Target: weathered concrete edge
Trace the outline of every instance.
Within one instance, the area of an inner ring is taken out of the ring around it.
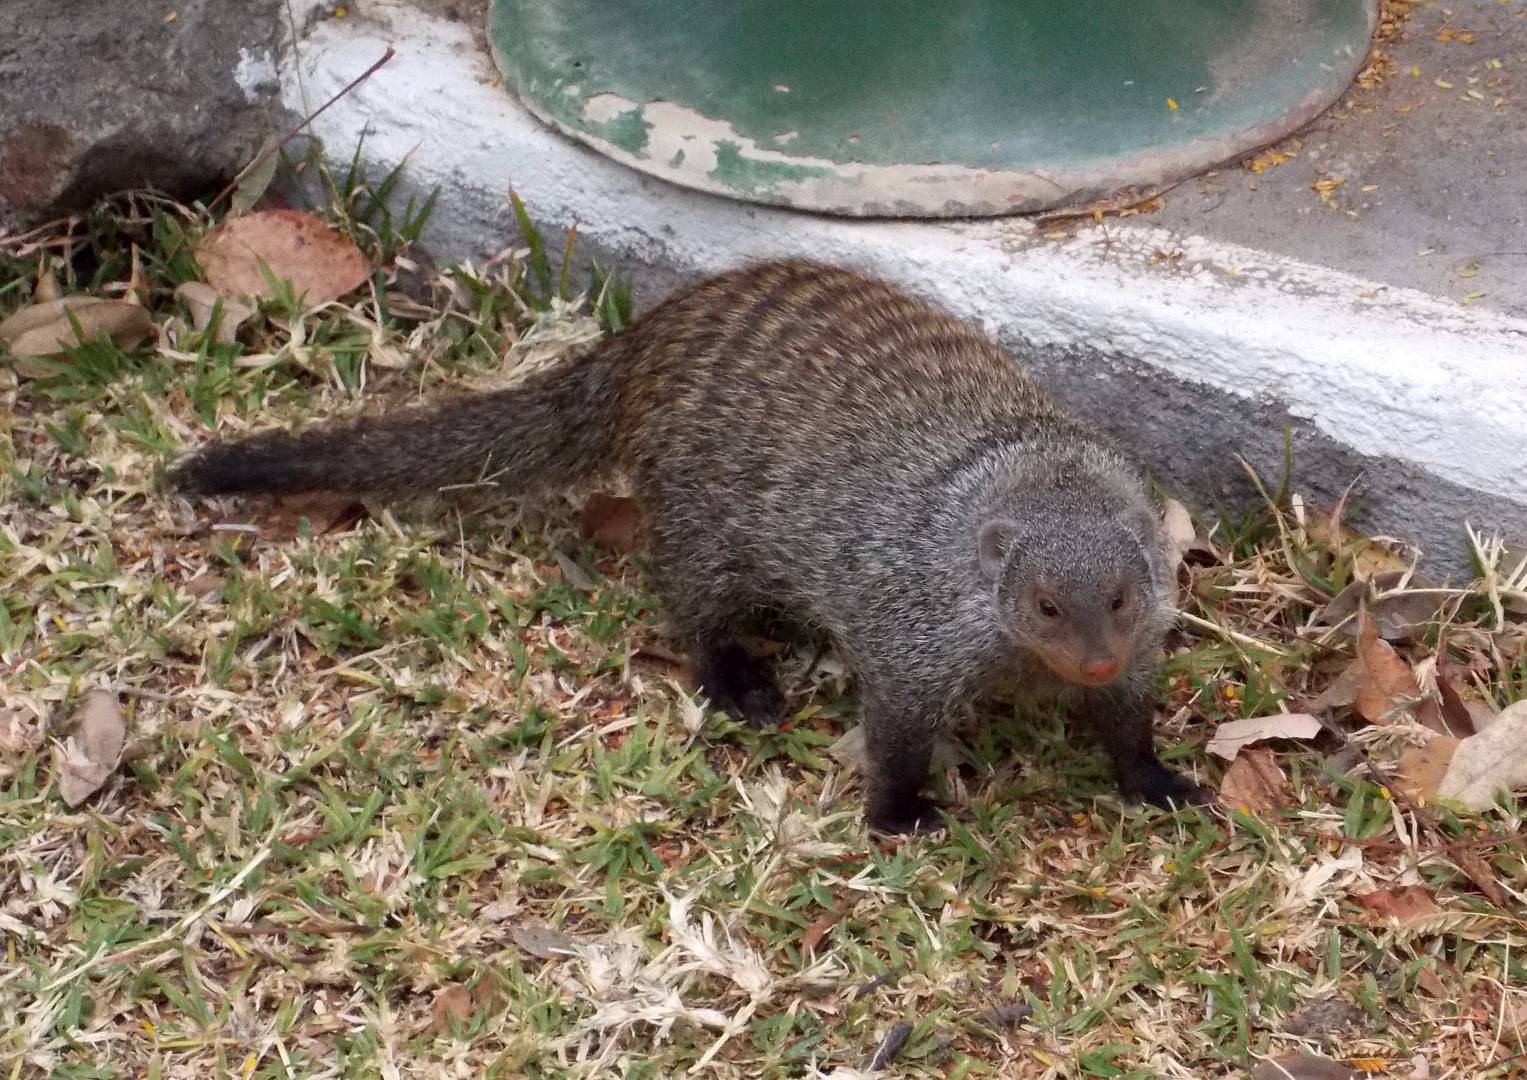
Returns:
[[[1157,474],[1203,498],[1236,497],[1237,450],[1268,471],[1278,469],[1284,423],[1293,425],[1299,446],[1297,485],[1317,499],[1333,500],[1359,473],[1365,525],[1422,543],[1442,566],[1460,564],[1462,520],[1527,536],[1527,323],[1262,253],[1143,226],[1111,224],[1056,245],[1019,220],[913,224],[843,221],[735,203],[646,178],[546,129],[506,93],[469,29],[393,1],[369,7],[370,20],[317,21],[285,57],[282,74],[289,106],[307,113],[394,44],[400,53],[386,68],[319,118],[313,129],[336,157],[347,158],[364,132],[366,157],[381,169],[409,159],[408,182],[415,190],[442,190],[427,242],[443,258],[476,258],[514,242],[504,191],[512,183],[540,221],[559,227],[577,221],[583,242],[666,283],[760,257],[793,254],[865,266],[935,298],[985,326],[1040,367],[1061,394],[1136,446]]]

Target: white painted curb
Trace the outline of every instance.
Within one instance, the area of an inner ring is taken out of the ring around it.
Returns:
[[[909,223],[831,219],[726,201],[653,180],[601,157],[542,126],[501,85],[476,28],[436,18],[395,0],[367,4],[367,18],[317,21],[284,57],[282,74],[288,105],[306,114],[394,45],[397,58],[317,120],[313,130],[336,157],[347,158],[364,131],[366,158],[384,168],[406,159],[412,187],[443,192],[428,242],[445,258],[480,257],[514,241],[504,192],[512,183],[539,220],[559,226],[577,222],[581,238],[599,250],[681,275],[709,272],[761,256],[802,255],[864,266],[934,297],[1019,348],[1100,351],[1182,383],[1277,407],[1359,455],[1403,462],[1437,478],[1510,505],[1527,519],[1527,322],[1259,252],[1116,220],[1061,242],[1042,239],[1024,220]]]

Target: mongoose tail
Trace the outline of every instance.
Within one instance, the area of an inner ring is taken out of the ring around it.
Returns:
[[[607,465],[614,449],[618,404],[610,349],[597,349],[593,353],[532,374],[503,389],[449,399],[441,403],[292,434],[269,430],[240,441],[209,445],[178,464],[168,478],[175,489],[188,494],[291,494],[318,491],[353,493],[425,493],[456,485],[491,484],[512,495],[569,484]]]

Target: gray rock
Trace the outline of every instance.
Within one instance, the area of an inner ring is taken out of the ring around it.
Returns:
[[[147,186],[177,196],[208,194],[246,165],[270,135],[288,124],[288,114],[280,103],[276,56],[283,30],[280,0],[166,0],[162,3],[108,3],[101,0],[5,0],[0,5],[0,230],[21,228],[59,214],[84,209],[104,194]]]

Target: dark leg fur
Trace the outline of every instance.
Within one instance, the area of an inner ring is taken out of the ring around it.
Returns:
[[[936,804],[920,793],[928,781],[936,716],[919,715],[877,702],[871,695],[866,697],[864,718],[869,772],[867,777],[866,818],[872,830],[890,834],[904,834],[937,831],[943,827]]]
[[[1127,799],[1166,808],[1208,803],[1213,801],[1212,793],[1166,767],[1157,756],[1153,740],[1153,694],[1146,679],[1137,679],[1114,690],[1089,694],[1083,704],[1084,718],[1092,728],[1112,763],[1121,793]]]
[[[772,725],[782,718],[785,701],[773,672],[768,663],[750,655],[734,641],[699,647],[696,663],[697,673],[702,691],[714,707],[741,721],[760,727]]]

